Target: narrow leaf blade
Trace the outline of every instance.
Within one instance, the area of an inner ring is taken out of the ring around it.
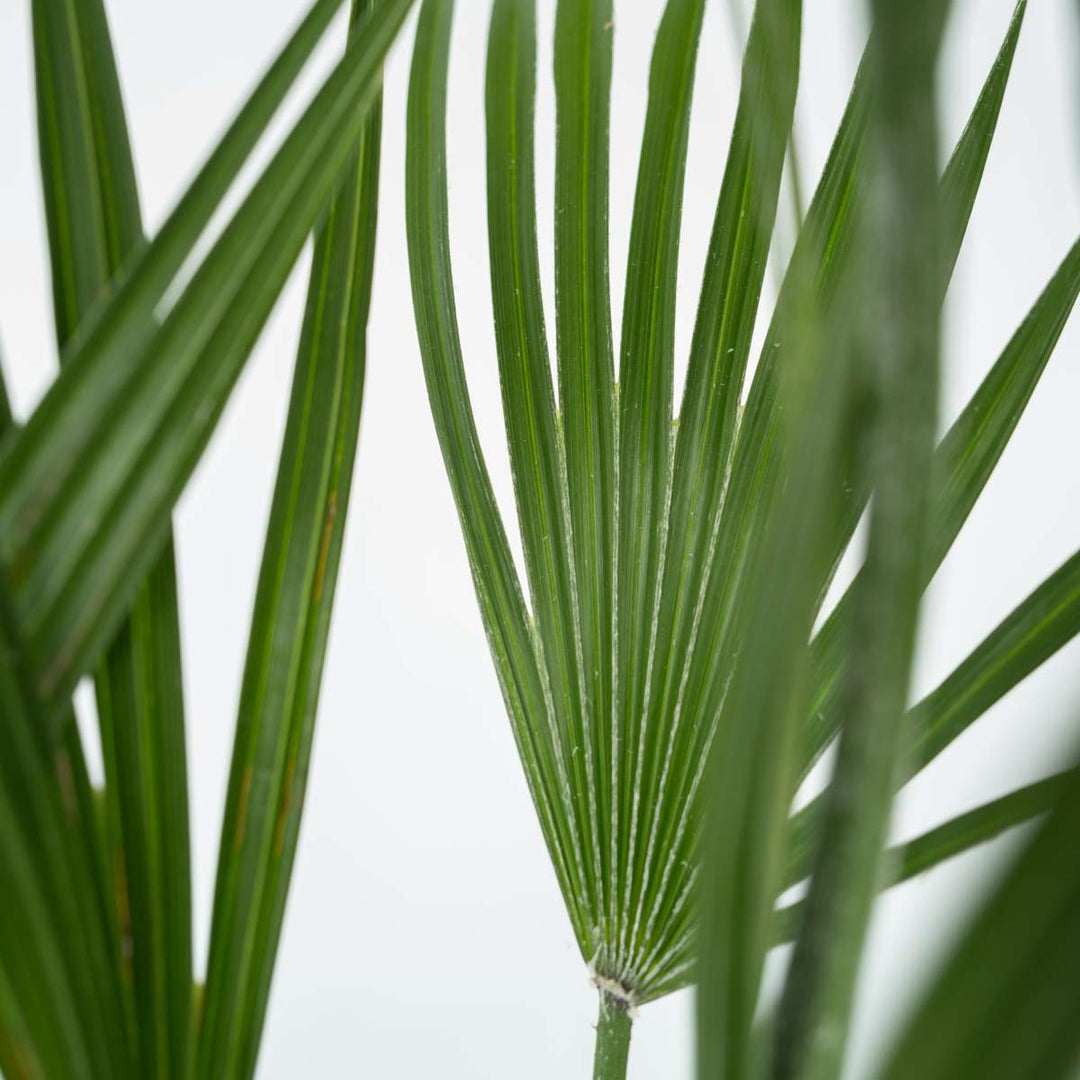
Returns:
[[[35,460],[57,462],[58,477],[35,496],[32,521],[23,517],[29,471],[19,448],[29,428],[0,463],[0,556],[42,698],[49,706],[65,696],[116,628],[135,587],[161,549],[170,512],[205,445],[305,237],[324,208],[364,121],[364,107],[377,91],[380,66],[410,6],[410,0],[383,0],[290,134],[159,329],[131,355],[132,341],[103,332],[104,318],[83,347],[81,360],[68,365],[47,397],[89,401],[87,411],[64,418],[86,445],[74,474],[65,466],[73,432],[57,425],[58,412],[40,407],[31,444],[41,449]],[[127,373],[118,383],[111,366],[115,360]]]
[[[317,233],[304,322],[255,603],[221,836],[207,975],[201,1006],[199,1066],[201,1076],[249,1076],[254,1074],[297,842],[313,740],[317,705],[358,439],[366,356],[366,332],[373,269],[381,127],[381,101],[377,98],[369,108],[352,164]],[[354,32],[360,32],[373,4],[363,0],[353,5]]]
[[[905,749],[897,782],[901,786],[922,770],[993,705],[1080,632],[1080,552],[1076,553],[1016,607],[936,689],[911,708],[905,718],[903,740]],[[793,816],[791,823],[791,852],[786,884],[791,885],[809,873],[811,855],[822,824],[824,797],[819,795]]]
[[[676,886],[671,872],[693,798],[687,794],[701,761],[700,734],[713,728],[713,716],[701,715],[686,703],[699,701],[701,663],[693,648],[706,626],[702,623],[703,598],[712,568],[740,396],[777,207],[785,150],[791,129],[798,78],[801,31],[801,3],[761,3],[756,8],[743,63],[740,99],[716,208],[677,431],[667,549],[656,633],[656,667],[644,741],[643,802],[654,809],[639,820],[638,859],[634,884],[634,947],[649,948],[670,888]]]
[[[605,914],[598,887],[602,856],[596,798],[590,794],[592,743],[585,728],[580,616],[573,569],[565,459],[559,437],[541,294],[534,181],[536,16],[533,0],[495,0],[490,23],[486,79],[488,228],[495,331],[506,434],[532,605],[560,744],[564,747],[571,795],[567,824],[580,862],[590,926],[602,926]]]
[[[554,61],[556,104],[555,242],[555,302],[559,393],[580,633],[585,746],[591,755],[591,785],[596,801],[602,940],[606,951],[614,951],[614,841],[612,776],[614,577],[611,553],[615,540],[615,389],[608,260],[609,133],[613,24],[612,0],[560,0],[556,10]]]
[[[932,486],[923,585],[927,584],[944,559],[1004,451],[1049,360],[1080,293],[1080,243],[1078,239],[977,390],[935,451],[932,469]],[[813,644],[813,683],[804,768],[810,768],[837,730],[837,693],[848,645],[859,580],[858,576],[829,615]]]
[[[900,884],[1042,815],[1052,810],[1072,773],[1060,773],[1018,789],[957,816],[913,839],[888,850],[884,858],[886,876],[882,882],[882,889]],[[777,910],[775,945],[797,937],[805,911],[805,903],[801,901]]]
[[[644,728],[657,644],[657,616],[667,534],[673,441],[672,428],[676,277],[692,91],[704,4],[699,0],[668,0],[656,37],[650,66],[649,100],[640,154],[628,255],[620,349],[618,409],[618,457],[616,671],[615,796],[618,841],[614,880],[618,949],[625,955],[631,948],[633,871],[639,857],[637,846],[645,749]]]
[[[746,561],[758,547],[778,481],[774,449],[782,421],[776,385],[787,345],[782,327],[788,295],[801,274],[813,273],[820,302],[826,311],[835,310],[837,291],[851,261],[868,175],[867,143],[873,110],[874,91],[865,55],[794,251],[751,385],[735,449],[713,571],[706,594],[701,625],[710,629],[698,647],[707,709],[716,709],[729,674],[729,659],[734,647],[731,622],[725,618]],[[1020,1],[993,66],[943,176],[940,197],[942,229],[940,276],[942,298],[973,206],[996,124],[1027,2]],[[835,534],[834,559],[838,561],[866,504],[870,487],[855,465],[862,458],[854,451],[847,472],[848,497]],[[820,677],[815,673],[811,702],[818,700]],[[846,638],[838,635],[838,649],[846,648]]]
[[[98,710],[106,761],[107,817],[112,827],[112,874],[123,894],[117,901],[130,935],[134,982],[132,997],[142,1068],[160,1077],[185,1076],[189,1041],[192,974],[190,872],[181,659],[175,568],[171,540],[138,592],[132,610],[97,671]],[[57,336],[62,349],[106,293],[124,263],[143,243],[135,175],[107,21],[100,0],[90,0],[80,5],[34,4],[39,131],[52,262]]]
[[[1067,1077],[1073,1073],[1080,1048],[1080,1027],[1076,1022],[1075,1004],[1080,991],[1080,924],[1075,915],[1080,896],[1080,861],[1075,858],[1076,837],[1080,828],[1080,772],[1074,769],[1059,789],[1053,811],[1002,884],[995,889],[923,999],[881,1075],[889,1080],[906,1080],[928,1076],[977,1076],[997,1080],[1020,1076]]]
[[[453,4],[447,0],[425,0],[418,21],[410,78],[407,119],[406,219],[414,313],[432,417],[458,514],[483,622],[521,760],[579,947],[586,953],[591,937],[580,858],[569,826],[572,816],[570,789],[551,704],[541,673],[541,659],[479,443],[466,382],[457,321],[449,243],[446,156],[447,77]]]

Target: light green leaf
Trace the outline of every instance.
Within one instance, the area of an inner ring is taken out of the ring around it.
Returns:
[[[733,624],[727,619],[745,562],[758,547],[768,520],[778,478],[773,449],[782,418],[778,405],[777,386],[786,346],[781,322],[793,284],[784,285],[780,295],[751,386],[734,452],[713,571],[706,594],[701,624],[707,631],[700,648],[709,710],[716,710],[723,694],[737,641],[733,636]],[[867,178],[866,144],[873,88],[866,76],[864,58],[819,183],[793,253],[786,280],[794,284],[800,274],[813,273],[823,310],[832,310],[838,286],[848,264]],[[1026,4],[1020,1],[992,68],[942,178],[940,199],[942,227],[941,296],[956,258],[972,208],[996,124]],[[867,479],[855,466],[860,457],[853,447],[847,473],[847,497],[836,533],[834,558],[838,561],[864,509],[869,492]],[[838,633],[835,641],[819,634],[814,667],[821,667],[820,653],[827,643],[836,650],[827,670],[836,677],[848,638]],[[812,703],[820,698],[821,675],[815,670]],[[831,575],[821,584],[823,598]]]
[[[658,846],[665,854],[658,895],[649,917],[659,939],[647,959],[675,959],[657,993],[687,984],[686,972],[694,962],[695,915],[693,901],[701,837],[700,787],[706,755],[728,690],[744,624],[738,605],[749,595],[745,566],[751,554],[762,549],[760,542],[752,542],[752,529],[764,526],[766,509],[775,513],[777,472],[773,444],[779,445],[778,398],[783,366],[775,360],[779,345],[790,336],[783,327],[796,326],[805,318],[811,287],[821,319],[838,310],[834,299],[852,259],[845,257],[854,225],[856,204],[862,185],[862,151],[870,102],[864,74],[859,73],[789,268],[785,287],[772,318],[769,334],[739,427],[709,575],[695,620],[699,630],[679,710],[690,722],[690,737],[682,753],[682,768],[673,768],[665,801],[678,809],[666,819]],[[852,329],[837,319],[838,332],[846,336]],[[761,376],[764,365],[772,369],[768,379]]]
[[[784,868],[788,809],[796,781],[809,631],[813,621],[818,583],[827,569],[829,528],[839,511],[839,494],[834,481],[845,448],[863,418],[851,407],[859,379],[855,342],[830,320],[821,324],[808,287],[803,309],[789,306],[786,323],[798,344],[790,349],[780,389],[788,419],[778,451],[789,482],[778,502],[768,540],[749,567],[746,588],[754,604],[737,613],[743,645],[721,716],[709,771],[711,804],[702,857],[704,875],[698,991],[698,1076],[740,1078],[762,1074],[752,1032],[764,959],[771,941],[773,900]],[[853,274],[846,288],[854,291],[858,280]]]
[[[907,722],[911,750],[906,760],[908,779],[920,771],[992,705],[1080,632],[1080,556],[1077,552],[1025,599],[965,660],[937,689],[912,709]]]
[[[656,920],[667,927],[666,936],[673,939],[693,933],[690,885],[701,839],[696,795],[702,773],[700,767],[730,685],[733,665],[739,651],[742,621],[736,617],[740,602],[747,594],[745,569],[753,553],[760,550],[765,523],[776,508],[780,420],[781,346],[790,336],[783,327],[797,322],[807,303],[810,277],[819,315],[824,320],[836,309],[835,298],[839,282],[852,260],[847,257],[863,180],[863,153],[870,97],[861,67],[794,252],[738,427],[710,570],[695,621],[700,626],[680,711],[700,719],[684,756],[685,766],[673,775],[672,803],[687,807],[660,843],[669,851],[664,892],[656,906]]]
[[[1080,632],[1080,552],[1076,553],[1008,615],[933,692],[910,709],[905,720],[903,740],[905,749],[897,782],[900,786],[916,775],[995,703]],[[823,799],[820,795],[793,816],[790,863],[786,884],[792,884],[808,874],[811,853],[821,827]]]
[[[1026,0],[1019,0],[1001,45],[959,140],[942,175],[940,193],[941,237],[941,297],[945,296],[966,232],[992,142],[1026,9]],[[854,468],[849,468],[848,482],[851,487],[846,504],[846,511],[837,540],[836,556],[838,561],[850,539],[865,508],[869,494],[867,478]]]
[[[739,613],[747,644],[720,717],[708,771],[709,823],[705,833],[697,1030],[699,1077],[754,1076],[750,1032],[769,935],[772,895],[783,864],[782,847],[797,750],[801,675],[824,551],[820,539],[834,512],[831,476],[844,435],[853,354],[846,341],[835,341],[827,354],[815,304],[806,278],[785,313],[795,342],[781,392],[791,412],[790,440],[779,451],[794,476],[788,495],[777,507],[776,525],[746,577],[757,599],[753,610]],[[756,7],[743,66],[743,89],[714,230],[679,431],[672,533],[677,574],[668,579],[665,634],[688,633],[680,644],[684,653],[694,646],[702,592],[707,581],[734,422],[775,211],[797,84],[802,8],[799,2],[762,0]],[[660,715],[678,719],[684,692],[692,701],[702,687],[681,685],[688,677],[677,644],[673,669],[679,697],[666,700]],[[680,739],[677,782],[692,769],[693,728]],[[667,807],[666,837],[678,837],[672,827],[686,812],[677,802]]]
[[[933,460],[931,502],[922,586],[927,584],[944,558],[1000,458],[1048,362],[1080,292],[1080,240],[1073,247],[980,386],[936,450]],[[857,588],[858,576],[823,625],[812,646],[814,691],[811,704],[804,769],[809,768],[836,733],[839,683],[849,642]]]
[[[949,550],[1003,452],[1052,353],[1075,302],[1080,284],[1080,243],[1076,244],[936,451],[934,462],[932,504],[924,585],[928,582]],[[806,768],[815,761],[835,732],[836,690],[850,628],[855,584],[851,585],[828,618],[814,642],[815,688],[809,725]]]

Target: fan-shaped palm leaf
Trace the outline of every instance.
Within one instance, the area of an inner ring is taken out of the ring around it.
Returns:
[[[630,243],[621,340],[612,344],[608,275],[608,126],[613,18],[609,0],[559,0],[555,27],[556,155],[555,260],[557,386],[552,385],[540,295],[533,168],[536,15],[531,0],[495,0],[490,27],[487,94],[489,239],[500,381],[530,602],[523,595],[475,432],[458,336],[448,235],[445,148],[451,0],[424,0],[415,46],[408,111],[407,214],[414,306],[432,413],[461,523],[480,607],[522,761],[578,944],[602,994],[596,1075],[619,1076],[626,1069],[627,1009],[687,983],[695,973],[704,769],[711,748],[721,765],[725,828],[708,845],[732,919],[723,933],[707,928],[730,992],[730,1025],[707,992],[701,1004],[742,1076],[762,959],[774,932],[770,909],[783,884],[808,865],[821,819],[814,810],[786,823],[797,781],[841,727],[834,699],[852,644],[848,629],[858,594],[895,596],[893,627],[875,610],[863,647],[882,642],[878,716],[894,730],[901,718],[917,595],[949,549],[1014,429],[1077,296],[1074,250],[974,398],[931,458],[933,365],[910,387],[911,415],[869,409],[881,376],[865,366],[860,235],[880,217],[873,147],[884,141],[897,165],[934,177],[925,123],[910,155],[900,91],[912,91],[911,58],[871,44],[795,247],[744,409],[739,409],[796,92],[801,8],[795,0],[758,0],[745,54],[739,108],[720,191],[678,423],[673,425],[674,305],[682,183],[702,2],[670,0],[657,34]],[[1024,15],[1022,1],[940,183],[892,187],[938,228],[917,231],[895,281],[922,266],[918,343],[908,343],[912,358],[933,356],[936,320],[979,187]],[[909,444],[912,429],[923,433],[895,506],[917,533],[928,517],[929,553],[887,547],[870,566],[892,566],[879,587],[855,586],[809,647],[810,630],[832,574],[874,489],[881,514],[891,515],[881,476],[865,468],[867,439]],[[985,663],[1000,693],[1074,634],[1067,584],[1017,618],[1033,631],[988,646],[934,703],[913,710],[905,731],[925,723],[926,710],[955,708],[952,731],[986,709],[994,693],[974,686]],[[1042,787],[944,827],[911,850],[901,877],[1047,808]],[[864,916],[858,915],[830,999],[843,1017]],[[865,844],[878,847],[889,802],[861,757],[853,772],[881,795]],[[844,889],[865,910],[876,878],[861,864]],[[754,628],[753,614],[770,596],[786,617]],[[738,658],[748,652],[764,675],[740,675]],[[914,109],[925,119],[931,87],[922,85]],[[937,4],[927,25],[939,27],[947,7]]]

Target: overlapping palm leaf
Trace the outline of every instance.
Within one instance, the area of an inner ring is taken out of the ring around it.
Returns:
[[[0,778],[4,888],[0,921],[0,1066],[8,1076],[119,1076],[250,1075],[254,1070],[297,837],[359,421],[375,227],[381,64],[410,6],[409,0],[357,3],[347,52],[187,284],[175,282],[218,205],[342,2],[316,0],[154,241],[143,242],[130,145],[101,1],[33,5],[41,154],[62,372],[22,429],[14,428],[4,393],[2,452],[2,764]],[[307,235],[322,219],[253,628],[221,853],[208,986],[213,1025],[193,1013],[185,758],[175,577],[168,519]],[[106,776],[103,798],[91,788],[67,697],[79,678],[96,670]]]
[[[96,690],[104,761],[109,880],[113,883],[118,929],[126,952],[130,950],[130,1004],[143,1068],[162,1076],[183,1075],[186,1067],[192,979],[189,846],[180,639],[174,551],[169,535],[159,558],[140,587],[128,618],[97,669]],[[43,3],[34,3],[39,137],[51,258],[56,329],[61,358],[81,323],[107,293],[122,264],[144,243],[135,174],[104,9],[94,0],[69,10]]]
[[[102,651],[161,545],[170,510],[206,443],[243,364],[306,237],[324,209],[365,121],[365,108],[377,90],[381,62],[410,6],[409,0],[380,2],[364,33],[354,41],[160,324],[153,316],[212,215],[341,1],[321,0],[311,10],[157,236],[126,269],[112,297],[91,315],[89,328],[74,341],[66,367],[0,461],[0,557],[33,683],[46,709],[60,710],[66,694]]]

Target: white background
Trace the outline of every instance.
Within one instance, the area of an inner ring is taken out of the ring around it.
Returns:
[[[306,814],[261,1061],[261,1076],[539,1078],[589,1076],[595,1002],[546,860],[489,661],[449,493],[430,423],[410,309],[403,218],[403,131],[411,22],[388,67],[380,225],[364,421]],[[306,252],[177,511],[192,800],[197,966],[204,964],[218,834],[246,636],[303,303]],[[947,306],[942,424],[954,417],[1080,230],[1080,72],[1075,4],[1068,0],[1032,0],[995,143]],[[1021,598],[1080,544],[1080,319],[1072,320],[1003,461],[928,596],[915,691],[928,691]],[[108,0],[149,230],[156,229],[301,11],[304,0]],[[32,410],[56,369],[36,155],[27,2],[0,3],[0,328],[17,411]],[[510,508],[491,324],[484,199],[482,101],[487,2],[459,0],[451,72],[450,195],[462,334],[476,411],[500,498]],[[905,836],[1060,766],[1080,695],[1076,644],[1062,652],[989,714],[902,797],[894,831]],[[993,880],[1016,838],[981,850],[892,893],[877,909],[865,965],[849,1072],[862,1077],[972,903],[972,891]],[[736,98],[737,53],[724,0],[711,0],[701,45],[686,197],[678,336],[684,357]],[[846,98],[865,29],[859,0],[807,0],[798,123],[805,188],[812,190]],[[661,0],[617,0],[612,165],[613,284],[622,280],[645,99],[645,73]],[[953,145],[1007,24],[1012,0],[957,0],[942,60],[942,148]],[[690,1076],[691,998],[686,992],[646,1007],[635,1027],[630,1074],[638,1080]],[[540,29],[538,186],[545,286],[551,279],[553,101],[550,47],[554,3],[542,0]],[[342,23],[314,66],[324,72],[342,43]],[[292,116],[316,83],[312,74],[291,107]]]

